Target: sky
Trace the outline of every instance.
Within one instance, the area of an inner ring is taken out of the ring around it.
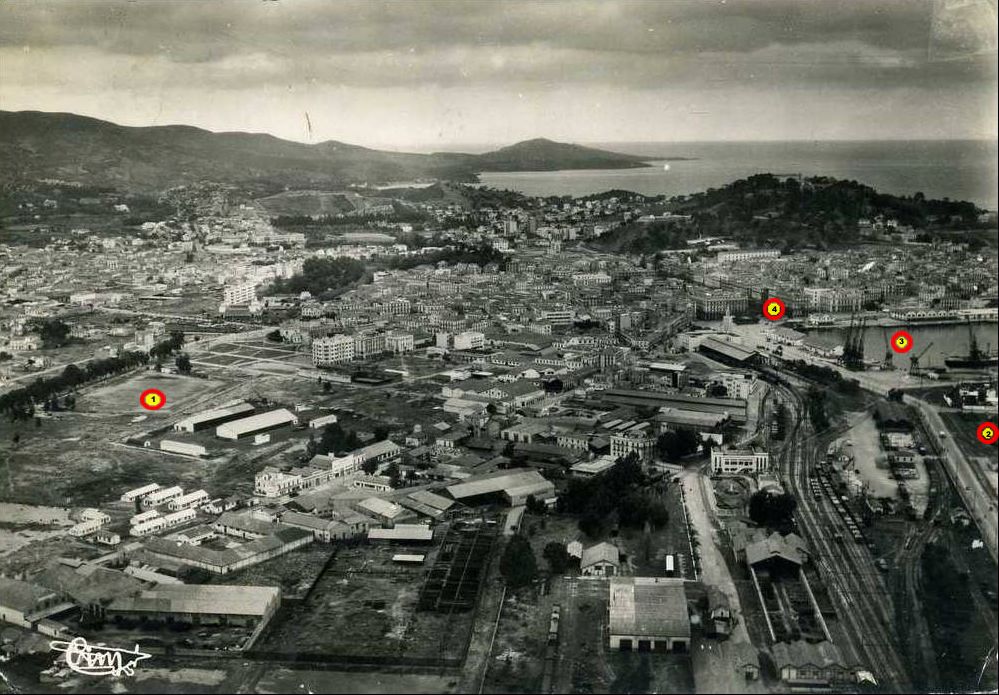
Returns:
[[[68,111],[130,125],[190,124],[216,131],[253,131],[305,142],[336,140],[374,147],[427,150],[510,143],[539,136],[570,142],[997,138],[996,0],[691,0],[565,0],[343,2],[302,0],[63,2],[9,0],[0,3],[0,110]]]

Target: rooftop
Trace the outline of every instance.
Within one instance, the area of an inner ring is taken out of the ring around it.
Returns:
[[[683,579],[642,577],[614,577],[610,580],[609,613],[609,628],[612,635],[690,637],[690,625]]]

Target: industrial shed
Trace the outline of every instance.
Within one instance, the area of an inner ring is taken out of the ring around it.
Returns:
[[[217,625],[221,624],[250,625],[268,621],[280,604],[280,591],[277,587],[255,586],[173,585],[164,583],[153,589],[144,590],[135,595],[116,598],[106,608],[107,617],[116,622],[128,619],[168,623],[187,623],[197,625]]]
[[[216,427],[216,436],[223,439],[236,440],[257,434],[271,431],[281,427],[295,424],[299,421],[296,416],[286,409],[282,408],[225,423]]]
[[[622,651],[641,651],[686,652],[689,646],[691,631],[683,580],[674,578],[644,577],[614,577],[610,580],[609,593],[609,641],[611,649]]]
[[[217,426],[224,423],[244,417],[254,412],[253,406],[247,403],[242,402],[214,409],[200,412],[174,423],[173,430],[192,433]]]
[[[707,337],[701,341],[698,350],[710,358],[723,363],[735,366],[745,366],[754,362],[759,354],[754,350],[748,350],[738,345],[711,337]]]
[[[553,483],[542,476],[535,469],[522,468],[504,470],[484,475],[471,477],[461,482],[448,486],[445,490],[456,500],[487,501],[491,498],[503,499],[511,505],[525,504],[528,498],[532,496],[540,500],[554,496],[555,490]]]
[[[430,543],[433,539],[433,532],[430,527],[422,524],[398,524],[391,528],[371,528],[368,532],[368,541],[382,541],[402,543]]]

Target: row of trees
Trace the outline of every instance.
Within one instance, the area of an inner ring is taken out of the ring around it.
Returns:
[[[34,416],[36,404],[50,402],[52,398],[90,382],[116,375],[148,363],[150,356],[143,352],[129,351],[118,356],[91,360],[81,367],[75,364],[67,365],[61,374],[53,377],[42,377],[33,381],[30,385],[16,389],[0,395],[0,413],[4,413],[13,421],[29,419]]]

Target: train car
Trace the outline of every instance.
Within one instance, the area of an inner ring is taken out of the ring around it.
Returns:
[[[548,645],[557,645],[559,636],[560,605],[555,605],[552,610],[550,620],[548,635]]]

